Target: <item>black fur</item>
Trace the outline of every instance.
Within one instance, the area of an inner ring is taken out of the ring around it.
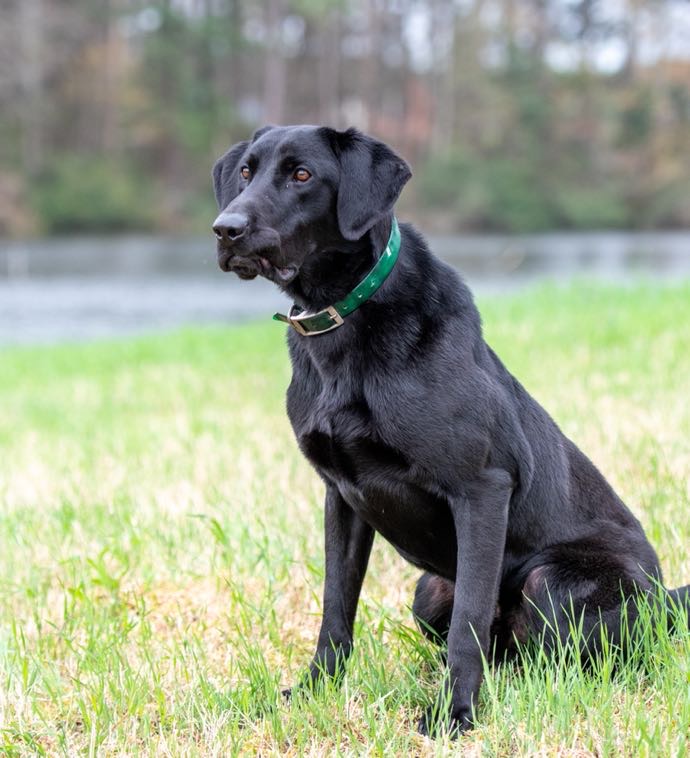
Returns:
[[[322,625],[308,680],[336,674],[349,653],[358,598],[375,531],[380,533],[409,561],[424,570],[412,607],[426,635],[447,640],[452,698],[451,729],[461,731],[472,725],[482,674],[482,655],[508,653],[518,641],[534,636],[550,647],[569,633],[566,608],[583,615],[587,654],[599,645],[601,626],[617,642],[621,613],[621,596],[652,590],[652,580],[662,578],[658,560],[641,527],[598,470],[517,381],[483,340],[479,316],[470,292],[454,270],[436,258],[413,227],[403,224],[399,261],[382,287],[335,331],[307,338],[289,330],[288,343],[294,374],[287,395],[287,409],[299,446],[325,482],[326,570]],[[407,164],[385,145],[355,131],[340,132],[320,127],[269,127],[227,152],[213,170],[221,226],[227,214],[243,214],[248,220],[247,233],[234,242],[218,241],[219,262],[248,279],[260,273],[274,280],[303,308],[316,311],[343,297],[370,269],[389,237],[393,205],[410,174]],[[312,174],[306,183],[297,182],[294,171],[302,166]],[[672,598],[688,603],[687,587],[673,592]],[[239,176],[245,164],[252,172],[248,182]],[[428,732],[428,718],[419,727]]]

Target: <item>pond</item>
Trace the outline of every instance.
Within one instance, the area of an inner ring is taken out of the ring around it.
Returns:
[[[268,316],[290,305],[272,283],[259,279],[246,283],[217,269],[213,238],[209,237],[175,238],[141,236],[64,238],[26,241],[0,241],[0,345],[42,343],[83,340],[168,329],[187,324],[221,324]],[[668,281],[690,276],[690,231],[637,233],[616,232],[563,233],[517,236],[476,236],[428,237],[433,251],[457,268],[477,294],[508,292],[546,279],[564,283],[576,277],[622,282],[645,278]]]

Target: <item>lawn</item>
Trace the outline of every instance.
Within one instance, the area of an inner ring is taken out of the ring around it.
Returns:
[[[409,611],[417,572],[378,537],[364,587],[356,629],[356,647],[343,686],[288,705],[278,695],[309,661],[318,628],[323,574],[321,483],[298,452],[284,412],[284,394],[290,375],[282,325],[266,321],[234,328],[202,329],[84,345],[10,349],[0,353],[0,744],[6,755],[321,755],[325,754],[418,755],[685,755],[690,747],[690,634],[651,639],[637,664],[612,671],[606,662],[594,674],[537,659],[520,667],[500,667],[489,676],[482,692],[477,729],[456,743],[426,740],[415,733],[416,719],[435,694],[440,675],[433,649],[416,633]],[[511,370],[598,465],[642,521],[659,554],[669,587],[690,582],[690,284],[623,288],[582,283],[564,290],[549,286],[480,302],[487,339]]]

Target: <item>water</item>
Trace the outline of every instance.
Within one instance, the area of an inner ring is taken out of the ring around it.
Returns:
[[[24,241],[0,241],[0,345],[84,340],[169,329],[187,324],[220,324],[270,316],[274,311],[289,308],[289,303],[273,284],[261,279],[244,282],[217,269],[213,239],[130,236],[115,238],[87,237],[71,239]],[[459,269],[473,290],[480,293],[510,291],[546,279],[564,283],[576,276],[620,282],[646,277],[667,281],[690,276],[690,231],[645,233],[560,233],[525,236],[464,236],[428,238],[433,251]]]

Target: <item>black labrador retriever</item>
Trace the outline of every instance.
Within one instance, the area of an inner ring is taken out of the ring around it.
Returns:
[[[622,614],[634,618],[638,611],[621,598],[650,591],[661,575],[658,559],[641,526],[594,465],[564,434],[486,345],[472,295],[453,269],[433,256],[422,237],[410,225],[397,226],[392,208],[411,173],[407,164],[386,145],[353,129],[343,132],[316,126],[265,127],[232,148],[214,164],[213,179],[220,214],[214,224],[219,266],[248,280],[260,275],[276,282],[296,303],[289,316],[276,316],[294,327],[287,336],[294,375],[287,393],[287,409],[299,446],[325,482],[325,536],[326,566],[322,623],[314,658],[302,685],[339,673],[350,651],[357,604],[375,532],[382,534],[404,558],[425,571],[417,586],[412,610],[426,635],[447,642],[450,732],[471,728],[486,655],[503,656],[531,637],[551,647],[568,636],[573,613],[582,623],[583,654],[598,650],[604,632],[614,643],[620,641]],[[690,586],[669,592],[669,598],[690,605]],[[436,727],[432,708],[419,723],[423,734]]]

